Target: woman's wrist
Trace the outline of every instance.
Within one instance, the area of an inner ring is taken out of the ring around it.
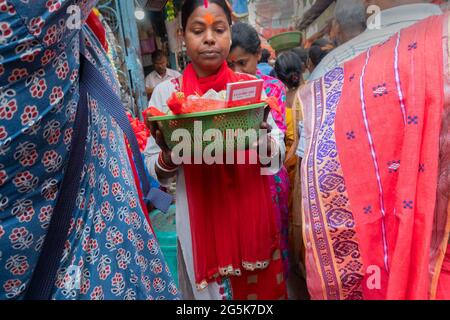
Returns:
[[[162,171],[166,173],[173,173],[177,171],[178,170],[178,166],[174,164],[171,158],[171,154],[166,152],[161,151],[158,157],[158,160],[156,164],[158,168]]]
[[[269,160],[279,156],[280,154],[279,145],[278,143],[273,136],[269,133],[267,136],[267,152],[266,154],[261,156],[263,159]]]

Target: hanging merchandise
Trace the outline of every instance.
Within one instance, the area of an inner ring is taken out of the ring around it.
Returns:
[[[89,26],[96,36],[99,41],[105,52],[108,52],[108,44],[106,38],[106,32],[104,27],[100,19],[100,12],[96,9],[94,8],[91,12],[86,20],[86,24]]]
[[[167,3],[165,8],[166,12],[166,20],[170,22],[174,20],[175,20],[176,16],[175,9],[174,5],[173,0],[169,0]]]
[[[169,50],[174,53],[179,53],[182,49],[182,35],[181,38],[178,31],[181,29],[181,14],[178,14],[174,19],[170,20],[166,20],[165,25],[167,33]]]
[[[245,18],[249,15],[248,6],[248,1],[246,0],[231,0],[231,1],[233,12],[239,19]]]

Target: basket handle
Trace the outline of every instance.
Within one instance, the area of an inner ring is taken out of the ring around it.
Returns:
[[[265,105],[267,106],[264,109],[264,115],[263,122],[267,122],[269,114],[270,114],[271,109],[269,105]]]

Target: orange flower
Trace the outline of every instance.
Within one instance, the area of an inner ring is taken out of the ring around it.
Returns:
[[[165,116],[167,115],[158,109],[154,107],[150,107],[144,111],[143,114],[144,119],[145,119],[150,116],[151,117],[161,116]]]
[[[178,115],[183,113],[183,108],[186,101],[184,94],[185,93],[179,92],[174,92],[167,101],[167,104],[173,114]]]

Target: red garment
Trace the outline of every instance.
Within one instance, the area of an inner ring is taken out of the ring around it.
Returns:
[[[207,91],[212,89],[218,92],[226,89],[226,85],[229,83],[251,80],[255,80],[256,78],[252,76],[244,74],[239,73],[235,73],[228,67],[225,61],[217,73],[211,76],[203,78],[199,78],[196,73],[192,64],[189,64],[186,68],[183,74],[182,90],[186,97],[193,95],[204,95]]]
[[[255,272],[244,271],[241,277],[231,277],[231,285],[233,293],[233,300],[288,300],[287,294],[285,278],[283,270],[283,261],[281,258],[281,253],[278,249],[274,254],[274,256],[268,268],[264,270],[260,270]]]
[[[429,275],[430,257],[430,246],[435,208],[439,152],[439,138],[443,108],[443,55],[442,44],[443,18],[437,15],[404,30],[382,45],[373,47],[369,52],[345,64],[345,77],[344,88],[336,114],[336,139],[348,193],[356,224],[357,237],[363,262],[365,267],[362,288],[365,299],[428,299],[430,287]],[[381,285],[378,290],[371,287],[375,275],[380,277]],[[396,68],[395,56],[398,47],[398,68]],[[360,91],[360,78],[363,78],[363,92]],[[399,99],[401,87],[403,99]],[[395,74],[398,69],[398,80]],[[369,121],[364,121],[365,115]]]
[[[448,86],[448,59],[444,59],[448,46],[448,16],[433,16],[399,32],[383,43],[372,47],[360,56],[329,72],[322,78],[307,84],[301,91],[302,104],[305,109],[304,133],[309,140],[302,167],[304,204],[304,233],[306,244],[307,283],[312,299],[363,299],[421,300],[435,298],[435,276],[439,275],[443,251],[447,244],[448,229],[439,221],[447,221],[447,215],[436,210],[442,116],[445,104],[444,86]],[[448,288],[445,271],[440,279]]]
[[[96,12],[92,11],[86,20],[87,25],[89,26],[96,36],[102,46],[107,53],[108,51],[108,43],[106,37],[106,31],[99,18],[95,13]]]
[[[265,269],[270,261],[275,248],[278,248],[278,237],[267,175],[262,177],[260,165],[243,164],[245,165],[185,165],[184,170],[189,208],[196,284],[200,287],[204,287],[217,276],[226,274],[228,270],[233,272],[237,270],[242,272],[244,263],[250,263],[244,269]],[[253,79],[251,76],[235,73],[224,63],[216,75],[205,78],[198,78],[192,65],[188,66],[183,75],[182,89],[186,97],[195,94],[205,94],[210,88],[218,91],[225,90],[227,83]],[[264,262],[263,266],[258,264]]]

